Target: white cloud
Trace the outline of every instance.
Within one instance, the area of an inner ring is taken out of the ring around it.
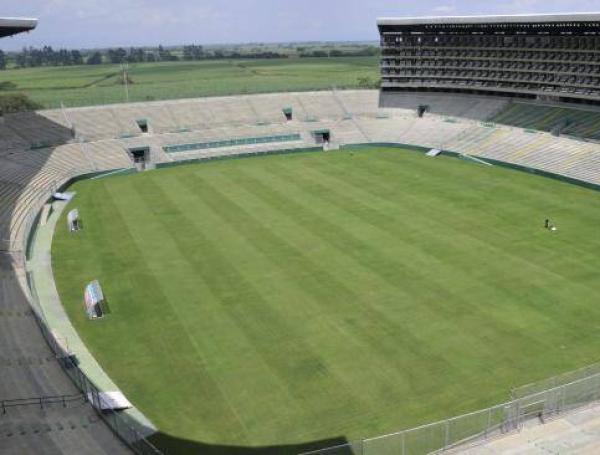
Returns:
[[[453,13],[457,10],[456,9],[455,5],[440,5],[436,7],[432,10],[436,13],[441,14],[448,14]]]

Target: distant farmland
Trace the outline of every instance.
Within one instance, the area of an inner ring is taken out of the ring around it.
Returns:
[[[211,60],[196,62],[169,62],[132,64],[129,68],[129,101],[144,101],[253,93],[330,89],[333,85],[339,88],[356,88],[367,81],[373,85],[378,79],[378,57],[337,57],[333,58],[311,58],[236,60]],[[0,94],[25,93],[34,101],[48,108],[59,108],[61,101],[66,107],[107,104],[124,102],[126,98],[121,67],[117,65],[100,65],[94,66],[56,67],[5,70],[0,72]]]

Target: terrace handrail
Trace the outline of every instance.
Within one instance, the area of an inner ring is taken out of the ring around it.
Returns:
[[[87,402],[85,395],[81,393],[62,395],[50,396],[43,396],[26,398],[6,399],[0,399],[0,407],[2,414],[6,414],[8,409],[20,407],[39,406],[42,410],[46,405],[57,404],[62,404],[64,408],[68,404],[76,401]]]

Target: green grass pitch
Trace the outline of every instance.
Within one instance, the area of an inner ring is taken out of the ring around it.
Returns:
[[[203,163],[134,175],[75,183],[76,197],[70,206],[79,208],[85,228],[80,234],[69,235],[62,219],[53,244],[53,267],[59,291],[70,318],[97,359],[124,392],[161,430],[163,446],[176,448],[181,441],[213,448],[216,453],[229,453],[228,446],[253,447],[293,445],[315,440],[370,437],[489,406],[508,399],[510,388],[596,362],[600,348],[599,259],[600,194],[584,188],[499,167],[487,167],[447,157],[433,159],[402,149],[375,148],[352,152],[305,153]],[[102,282],[112,312],[100,322],[86,321],[81,298],[85,284],[96,277]],[[542,228],[546,216],[559,226],[556,234]]]

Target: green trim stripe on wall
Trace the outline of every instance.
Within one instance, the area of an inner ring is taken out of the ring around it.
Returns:
[[[298,141],[302,139],[301,135],[298,132],[293,134],[277,135],[253,137],[240,138],[217,141],[171,145],[164,146],[163,149],[166,153],[179,153],[183,152],[227,147],[236,146],[271,143],[278,142],[287,142]]]

